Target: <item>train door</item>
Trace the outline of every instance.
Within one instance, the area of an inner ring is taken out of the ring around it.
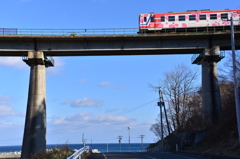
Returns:
[[[148,28],[148,14],[141,14],[139,17],[139,23],[140,29],[144,29]]]
[[[151,30],[155,29],[156,28],[155,24],[156,26],[155,21],[154,15],[155,16],[154,14],[150,14],[149,21],[150,25],[149,26]]]

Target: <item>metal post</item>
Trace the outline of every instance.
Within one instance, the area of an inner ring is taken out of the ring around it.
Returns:
[[[130,151],[130,127],[128,127],[127,130],[128,130],[129,142],[129,153]]]
[[[158,105],[160,108],[160,114],[161,128],[161,145],[162,143],[161,150],[163,153],[164,149],[164,145],[163,130],[163,118],[162,111],[163,101],[161,99],[161,92],[160,87],[156,87],[158,88],[159,96],[159,100]]]
[[[234,31],[233,19],[231,16],[231,39],[232,51],[232,55],[233,69],[234,85],[235,99],[236,109],[237,121],[238,131],[238,135],[239,145],[240,143],[240,114],[239,97],[238,89],[237,72],[236,61],[235,48]]]
[[[123,136],[120,136],[118,137],[119,141],[119,147],[121,153],[121,141]]]
[[[161,125],[161,138],[162,142],[161,140],[162,147],[161,149],[163,153],[164,149],[164,145],[163,132],[163,120],[162,111],[162,107],[160,104],[160,111]]]
[[[107,144],[107,153],[108,151],[108,142]]]
[[[143,153],[143,141],[144,135],[140,135],[141,141],[142,151]]]

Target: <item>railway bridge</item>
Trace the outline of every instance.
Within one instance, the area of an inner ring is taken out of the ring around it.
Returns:
[[[202,109],[203,123],[210,124],[220,120],[221,118],[221,100],[218,82],[218,75],[217,64],[223,57],[220,53],[221,50],[231,50],[231,37],[229,31],[193,32],[180,32],[182,33],[173,32],[158,34],[148,34],[144,33],[138,34],[138,29],[94,29],[64,30],[30,29],[26,30],[12,29],[0,32],[0,56],[16,56],[23,57],[23,61],[30,66],[30,78],[25,126],[22,149],[22,159],[28,158],[31,153],[38,151],[45,151],[46,147],[46,77],[45,73],[46,67],[54,66],[53,59],[48,55],[55,56],[102,56],[125,55],[161,55],[184,54],[196,54],[196,58],[194,58],[192,64],[202,64]],[[240,49],[240,30],[235,30],[235,45],[236,49]]]

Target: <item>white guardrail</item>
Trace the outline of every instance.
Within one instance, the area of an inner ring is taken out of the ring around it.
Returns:
[[[90,148],[89,146],[85,146],[83,147],[77,151],[69,157],[66,158],[68,159],[81,159],[83,153],[85,152],[89,152]]]

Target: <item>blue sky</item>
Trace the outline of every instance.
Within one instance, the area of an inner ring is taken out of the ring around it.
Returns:
[[[89,143],[92,139],[92,143],[117,143],[119,135],[123,136],[122,142],[128,143],[128,134],[127,127],[130,127],[131,137],[131,142],[137,143],[141,142],[139,135],[145,135],[144,142],[155,142],[155,135],[149,131],[151,124],[153,124],[158,115],[159,109],[156,105],[158,94],[149,88],[148,84],[157,85],[164,72],[169,71],[177,64],[183,63],[196,70],[201,72],[201,66],[191,65],[191,55],[163,55],[159,56],[111,56],[95,57],[91,56],[87,57],[55,57],[55,68],[47,68],[47,144],[81,143],[82,132]],[[191,0],[173,0],[169,1],[151,0],[146,1],[144,0],[1,0],[1,11],[0,9],[1,28],[46,29],[69,29],[102,28],[138,28],[138,16],[140,13],[157,12],[179,12],[189,10],[205,9],[218,10],[229,8],[230,9],[235,9],[240,7],[240,2],[237,0],[231,0],[227,4],[225,0],[203,0],[199,1]],[[0,70],[1,74],[0,91],[0,146],[9,145],[21,145],[22,141],[27,101],[30,68],[21,60],[21,57],[0,57]]]

